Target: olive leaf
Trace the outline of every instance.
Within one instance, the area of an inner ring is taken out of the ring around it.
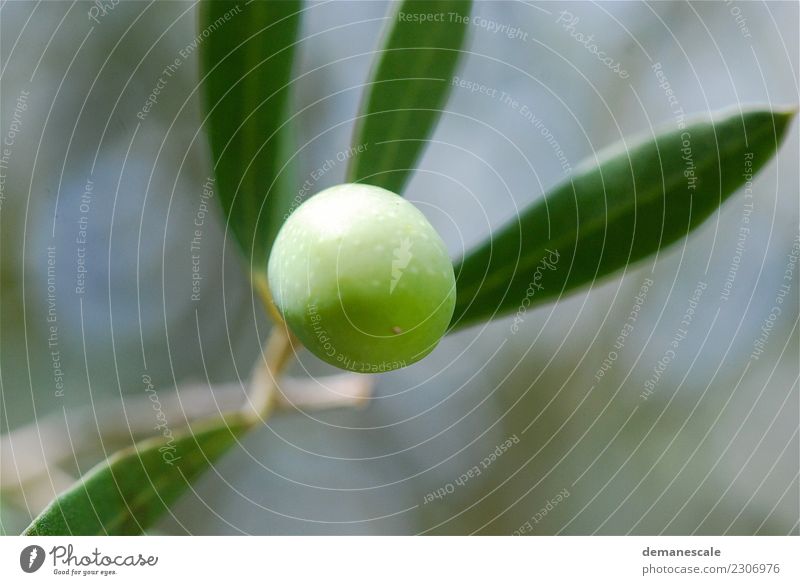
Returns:
[[[362,103],[352,140],[353,151],[359,153],[350,160],[347,176],[348,182],[365,182],[398,193],[402,191],[424,147],[438,120],[447,99],[466,33],[472,1],[462,0],[406,0],[400,3],[390,22],[390,29],[375,64]]]
[[[558,297],[653,254],[684,237],[710,215],[773,156],[795,112],[778,112],[759,110],[732,113],[674,129],[629,146],[618,144],[598,156],[598,160],[577,170],[572,178],[549,192],[455,264],[458,297],[451,327],[458,328]]]
[[[291,75],[300,18],[301,2],[292,0],[234,3],[204,0],[199,10],[199,30],[210,31],[200,46],[201,80],[209,139],[213,158],[218,195],[233,235],[252,264],[251,269],[255,273],[265,272],[270,246],[290,208],[292,196],[291,179],[287,169],[291,151],[288,118]]]
[[[57,497],[32,523],[23,533],[30,536],[65,535],[137,535],[149,528],[208,466],[235,443],[238,435],[248,428],[247,418],[235,414],[197,428],[194,432],[176,435],[168,440],[162,437],[141,442],[118,452],[88,472],[71,488]]]

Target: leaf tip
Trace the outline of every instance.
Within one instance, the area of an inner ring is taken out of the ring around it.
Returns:
[[[776,135],[777,143],[781,144],[787,134],[792,121],[796,116],[800,109],[797,104],[785,107],[772,109],[773,121]]]
[[[774,116],[779,119],[784,121],[787,126],[791,121],[797,115],[800,110],[800,105],[796,104],[793,104],[788,106],[775,108],[773,111]]]
[[[792,121],[798,113],[798,105],[790,105],[765,108],[746,109],[740,114],[733,114],[733,116],[742,115],[744,122],[746,135],[756,131],[767,132],[772,132],[774,136],[773,151],[781,144],[786,135]]]

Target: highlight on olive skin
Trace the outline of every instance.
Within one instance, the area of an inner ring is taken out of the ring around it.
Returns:
[[[343,184],[322,191],[299,206],[281,228],[270,254],[268,272],[270,290],[275,304],[291,330],[313,354],[328,363],[346,370],[367,373],[384,372],[407,366],[428,355],[446,332],[454,311],[456,294],[453,266],[443,241],[422,213],[410,202],[383,188],[362,184]]]

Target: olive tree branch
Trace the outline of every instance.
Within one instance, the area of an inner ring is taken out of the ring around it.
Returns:
[[[134,442],[155,435],[156,408],[163,413],[171,428],[184,428],[194,421],[207,419],[244,408],[252,408],[239,382],[210,386],[206,384],[183,384],[172,390],[159,390],[156,404],[151,396],[125,396],[122,408],[117,401],[68,411],[58,411],[0,437],[0,489],[14,491],[27,484],[31,485],[55,477],[59,469],[74,465],[76,458],[86,458],[123,448]],[[371,397],[375,376],[345,373],[316,378],[282,378],[275,393],[275,406],[279,411],[328,409],[361,406]]]
[[[206,420],[237,410],[245,412],[253,425],[264,420],[277,409],[315,410],[363,405],[370,397],[374,383],[374,376],[346,373],[316,378],[285,378],[281,376],[299,345],[283,321],[275,323],[256,364],[246,389],[239,383],[218,384],[183,384],[171,391],[157,391],[146,396],[124,396],[122,407],[116,401],[70,411],[63,409],[0,437],[0,489],[12,493],[24,493],[26,505],[38,509],[48,503],[53,491],[67,488],[74,480],[73,474],[80,473],[80,461],[121,449],[141,439],[151,437],[164,421],[173,429],[190,427],[193,421]],[[279,318],[270,297],[268,288],[263,288],[261,295],[266,307]]]
[[[262,272],[251,272],[251,278],[252,284],[268,314],[276,325],[284,325],[283,319],[276,307],[273,301],[266,273]]]
[[[264,351],[254,367],[251,377],[247,403],[244,409],[245,413],[251,418],[253,423],[265,420],[270,416],[277,402],[278,379],[296,351],[292,341],[292,335],[284,323],[274,325],[265,346]]]

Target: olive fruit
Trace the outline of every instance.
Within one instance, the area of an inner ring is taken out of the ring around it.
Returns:
[[[385,189],[364,184],[343,184],[321,191],[299,206],[287,219],[274,242],[268,265],[269,286],[275,304],[291,330],[312,353],[328,363],[347,370],[366,373],[389,371],[414,363],[431,352],[445,332],[453,314],[456,296],[454,271],[444,243],[422,213],[408,201]]]

